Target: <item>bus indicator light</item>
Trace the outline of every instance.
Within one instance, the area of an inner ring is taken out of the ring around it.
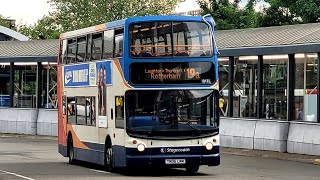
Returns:
[[[133,140],[132,143],[133,144],[137,144],[137,140]]]

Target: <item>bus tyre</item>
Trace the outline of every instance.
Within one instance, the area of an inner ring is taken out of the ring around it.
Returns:
[[[198,172],[199,168],[199,165],[189,165],[191,166],[187,166],[186,169],[187,173],[191,173],[190,174]]]
[[[113,169],[113,151],[111,146],[111,142],[110,142],[106,144],[105,153],[104,152],[105,156],[104,161],[106,171],[111,172]]]
[[[70,136],[68,143],[69,141],[68,146],[68,150],[69,164],[74,164],[75,163],[74,154],[74,150],[72,138]]]

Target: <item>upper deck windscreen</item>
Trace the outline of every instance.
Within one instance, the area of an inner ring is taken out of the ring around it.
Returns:
[[[143,22],[139,23],[131,24],[130,29],[130,51],[131,57],[136,58],[144,58],[167,57],[171,57],[175,56],[180,57],[211,57],[213,53],[212,39],[209,27],[205,23],[201,22]]]

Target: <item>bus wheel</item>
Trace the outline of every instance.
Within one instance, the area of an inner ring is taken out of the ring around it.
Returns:
[[[72,137],[69,136],[68,146],[68,150],[69,164],[74,164],[75,163],[74,154],[74,150]]]
[[[187,166],[186,169],[187,173],[191,173],[190,174],[198,172],[199,168],[199,165],[189,165],[191,166]]]
[[[104,162],[106,170],[110,172],[113,170],[113,151],[111,146],[111,142],[110,141],[106,144],[105,151],[104,156],[105,154]]]

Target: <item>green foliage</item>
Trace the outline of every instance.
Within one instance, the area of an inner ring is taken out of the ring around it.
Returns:
[[[27,36],[32,39],[55,39],[59,38],[60,31],[59,27],[56,23],[56,20],[51,16],[44,16],[43,18],[38,21],[35,25],[31,26],[24,25],[20,26],[18,31],[23,34]]]
[[[0,16],[0,26],[3,26],[9,28],[10,26],[10,21],[9,23],[6,19],[2,19]]]
[[[243,9],[239,8],[239,4],[240,2],[241,1],[237,0],[232,3],[231,3],[227,0],[209,0],[209,2],[207,3],[203,1],[198,1],[202,10],[203,10],[203,14],[211,14],[214,18],[217,24],[217,28],[222,30],[229,29],[249,28],[253,28],[258,26],[258,20],[260,16],[260,13],[255,12],[253,8],[254,8],[255,0],[249,0],[248,5]]]
[[[295,23],[294,18],[295,17],[291,14],[289,12],[287,8],[282,8],[277,4],[272,4],[270,7],[266,8],[263,9],[264,14],[260,17],[259,22],[259,26],[263,27],[276,26],[286,25],[293,24]]]
[[[313,23],[320,22],[320,1],[318,0],[266,0],[264,1],[270,4],[270,8],[265,8],[266,19],[263,24],[264,26],[268,26],[269,24],[276,25],[290,24],[299,23]],[[265,23],[269,19],[276,19],[278,20],[274,20],[275,24],[270,23]]]
[[[23,25],[19,27],[19,32],[28,36],[32,39],[54,39],[59,38],[59,34],[62,32],[88,27],[111,21],[122,19],[128,17],[149,15],[170,14],[179,0],[156,0],[158,1],[150,0],[49,0],[49,3],[54,7],[55,11],[48,16],[45,16],[34,25],[32,26]]]
[[[241,0],[235,0],[232,4],[227,0],[210,0],[206,4],[203,0],[199,0],[200,7],[202,8],[204,14],[211,14],[214,18],[217,23],[217,29],[235,29],[244,28],[261,27],[276,26],[292,24],[299,23],[311,23],[320,22],[320,0],[248,0],[246,6],[240,9],[239,4]],[[263,8],[262,12],[256,12],[254,8],[257,2],[265,2],[269,4],[269,6]]]
[[[5,17],[0,14],[0,26],[3,26],[8,28],[12,28],[12,26],[10,25],[12,25],[10,21],[5,18]]]
[[[153,15],[166,14],[171,13],[173,9],[177,4],[178,0],[156,0],[158,1],[150,0],[51,0],[49,1],[57,10],[52,14],[56,17],[56,23],[60,25],[63,31],[68,31],[91,26],[111,21],[122,19],[128,17],[149,15]]]

